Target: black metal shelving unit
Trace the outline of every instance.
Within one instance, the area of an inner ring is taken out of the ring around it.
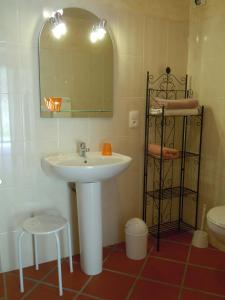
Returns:
[[[156,237],[157,243],[157,251],[160,247],[160,238],[164,232],[191,230],[191,229],[197,229],[199,193],[199,186],[201,155],[202,134],[204,107],[199,107],[199,113],[191,115],[167,116],[163,107],[161,113],[157,114],[151,113],[151,102],[154,97],[159,97],[165,99],[191,98],[192,94],[192,90],[188,88],[188,76],[179,79],[171,73],[171,69],[167,67],[165,73],[156,78],[147,72],[146,93],[145,133],[144,168],[143,203],[143,218],[149,228],[149,232]],[[163,158],[162,148],[165,147],[180,149],[180,154],[178,158],[167,160]],[[161,153],[160,157],[154,157],[149,154],[148,147],[149,143],[159,144],[161,147]]]

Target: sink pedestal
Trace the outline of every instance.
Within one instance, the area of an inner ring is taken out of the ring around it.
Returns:
[[[101,185],[100,181],[95,183],[76,183],[77,201],[78,213],[79,235],[81,266],[82,270],[88,275],[94,275],[98,274],[102,272],[102,224],[101,201]]]

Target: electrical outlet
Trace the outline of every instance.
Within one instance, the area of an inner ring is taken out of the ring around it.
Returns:
[[[194,5],[197,7],[201,6],[206,5],[206,0],[193,0]]]
[[[129,128],[137,128],[139,125],[139,111],[130,111],[129,114]]]

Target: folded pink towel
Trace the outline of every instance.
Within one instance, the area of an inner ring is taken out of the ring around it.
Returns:
[[[171,159],[178,158],[180,153],[179,150],[171,148],[163,147],[162,151],[162,155],[164,159]],[[157,144],[149,144],[148,147],[148,152],[153,156],[159,158],[161,154],[161,146]]]
[[[162,108],[163,106],[167,109],[190,109],[198,107],[198,101],[194,99],[176,99],[178,100],[161,99],[156,97],[154,100],[153,107],[156,108]]]

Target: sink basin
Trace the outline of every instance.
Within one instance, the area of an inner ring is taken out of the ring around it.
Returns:
[[[102,272],[103,255],[102,252],[102,229],[101,182],[117,175],[125,170],[129,165],[132,159],[127,156],[115,153],[110,156],[104,156],[99,152],[88,152],[85,158],[81,157],[76,153],[64,154],[57,154],[48,156],[42,159],[41,164],[43,169],[47,175],[53,176],[68,182],[76,182],[76,192],[78,215],[79,237],[80,253],[81,269],[88,275],[96,275]]]
[[[131,162],[131,158],[127,156],[115,153],[110,156],[104,156],[99,152],[88,152],[85,158],[81,157],[76,153],[64,154],[59,154],[48,156],[42,159],[42,167],[47,174],[59,178],[68,182],[99,182],[110,178],[115,176],[125,170]]]

